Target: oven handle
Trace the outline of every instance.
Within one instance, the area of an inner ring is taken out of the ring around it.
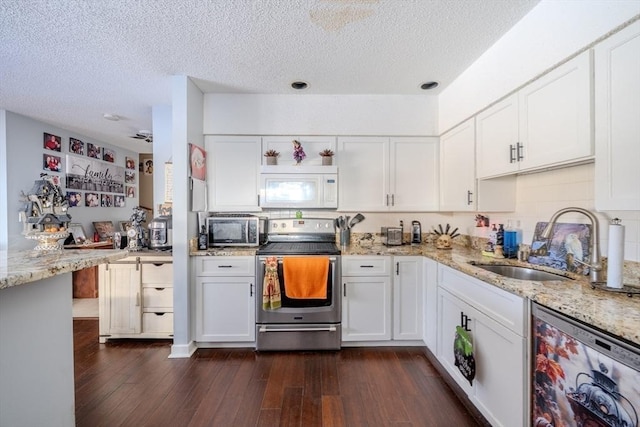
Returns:
[[[267,332],[307,332],[311,331],[330,332],[336,332],[337,328],[334,326],[325,327],[307,328],[282,328],[270,329],[266,326],[261,326],[259,330],[260,333]]]
[[[335,263],[336,261],[336,257],[329,257],[330,262]],[[266,260],[262,259],[260,261],[262,265],[264,265],[266,264]],[[279,258],[278,259],[278,263],[281,264],[283,263],[283,259]]]

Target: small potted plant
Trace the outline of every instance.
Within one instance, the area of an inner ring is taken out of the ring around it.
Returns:
[[[325,149],[319,153],[322,158],[322,165],[332,165],[332,157],[333,157],[335,153],[331,150],[329,149]]]
[[[271,149],[269,149],[263,154],[266,158],[266,164],[269,165],[276,165],[277,163],[277,157],[281,154],[275,150]]]

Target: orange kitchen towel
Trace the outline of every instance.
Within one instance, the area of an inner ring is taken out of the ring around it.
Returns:
[[[329,257],[284,257],[283,261],[284,279],[285,283],[284,288],[285,295],[289,298],[302,299],[327,299],[327,281],[329,270]]]
[[[267,257],[265,261],[265,271],[263,285],[263,310],[273,310],[281,308],[281,294],[277,268],[278,268],[278,261],[276,257]]]

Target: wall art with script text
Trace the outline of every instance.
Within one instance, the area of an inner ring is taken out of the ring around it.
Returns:
[[[107,192],[121,194],[125,193],[124,181],[125,177],[125,167],[117,166],[111,163],[106,163],[86,157],[81,157],[66,155],[66,190],[79,190]]]

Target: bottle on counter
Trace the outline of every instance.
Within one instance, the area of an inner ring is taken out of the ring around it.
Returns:
[[[506,229],[504,231],[504,254],[506,258],[516,258],[518,255],[519,246],[522,241],[522,230],[512,227],[510,219],[507,223]]]
[[[198,250],[207,250],[208,248],[208,234],[207,234],[205,225],[202,225],[200,231],[198,235]]]
[[[492,224],[492,227],[489,233],[489,240],[486,249],[487,252],[493,252],[495,247],[497,243],[497,231],[498,231],[495,224]]]

